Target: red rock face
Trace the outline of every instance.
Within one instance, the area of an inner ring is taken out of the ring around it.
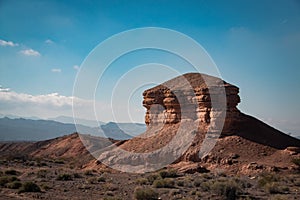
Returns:
[[[145,118],[145,122],[148,126],[160,124],[174,124],[178,123],[182,120],[192,120],[198,122],[201,130],[209,130],[211,132],[220,131],[224,134],[230,134],[230,128],[233,122],[237,120],[240,112],[237,108],[238,103],[240,102],[239,91],[238,87],[232,85],[225,82],[218,78],[198,73],[189,73],[166,82],[161,85],[155,87],[147,90],[143,93],[144,100],[143,105],[147,109]],[[219,130],[223,127],[223,131]]]

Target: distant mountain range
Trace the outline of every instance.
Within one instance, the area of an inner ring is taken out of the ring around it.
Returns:
[[[12,119],[7,117],[3,117],[5,118],[0,118],[0,141],[36,141],[49,139],[65,135],[76,132],[115,139],[118,140],[126,140],[131,138],[142,133],[146,130],[146,126],[144,124],[128,123],[118,123],[110,122],[106,124],[100,123],[100,127],[92,127],[80,124],[76,124],[76,126],[72,123],[64,123],[52,120],[36,120],[32,119],[16,118]],[[85,122],[92,125],[93,121],[86,120]],[[70,120],[66,117],[60,117],[61,120]]]
[[[76,123],[79,124],[91,127],[95,127],[100,126],[106,124],[105,122],[92,120],[88,120],[84,119],[76,118]],[[63,123],[69,123],[74,124],[74,119],[73,117],[65,116],[59,116],[54,118],[49,118],[46,120],[51,120]]]

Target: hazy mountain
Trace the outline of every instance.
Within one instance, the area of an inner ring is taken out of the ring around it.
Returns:
[[[1,114],[0,112],[0,118],[2,118],[6,117],[12,119],[16,119],[20,118],[27,119],[36,120],[40,120],[41,118],[34,116],[28,117],[24,117],[16,115],[8,114]]]
[[[67,134],[71,133],[76,132],[76,128],[74,124],[66,124],[54,121],[48,120],[35,120],[19,118],[17,119],[11,119],[6,117],[0,119],[0,140],[4,141],[23,140],[32,140],[34,141],[39,140],[43,140],[61,136]],[[85,126],[79,124],[79,129],[83,132],[93,134],[97,133],[95,129]]]
[[[133,137],[140,135],[140,134],[145,132],[146,130],[146,126],[145,124],[137,123],[117,123],[118,127],[127,134],[132,136]]]
[[[132,136],[127,134],[119,127],[117,123],[111,122],[108,123],[104,125],[101,125],[101,128],[106,136],[107,137],[113,138],[119,140],[124,140],[131,139],[132,137]]]
[[[13,119],[6,117],[0,119],[0,140],[3,141],[33,141],[44,140],[57,137],[75,132],[79,132],[83,134],[88,134],[97,136],[113,138],[113,139],[122,140],[129,139],[143,132],[146,128],[146,126],[142,124],[124,123],[119,124],[111,122],[106,124],[99,127],[91,127],[79,124],[75,125],[71,123],[63,123],[51,120],[34,120],[21,118]]]
[[[98,122],[94,120],[89,120],[77,118],[76,121],[76,123],[86,126],[93,127],[97,127],[99,124],[100,126],[105,124],[105,122],[101,122],[101,121]],[[69,123],[74,124],[74,119],[73,117],[65,116],[57,116],[59,117],[52,118],[48,118],[48,120],[52,120],[63,123]]]

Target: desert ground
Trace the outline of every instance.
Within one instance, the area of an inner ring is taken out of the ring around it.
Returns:
[[[248,171],[240,172],[230,172],[229,167],[235,168],[235,162],[239,162],[239,158],[233,158],[233,164],[223,164],[210,170],[202,170],[198,172],[190,172],[192,171],[181,172],[172,167],[165,168],[151,173],[136,174],[119,172],[99,164],[98,167],[90,167],[96,165],[97,162],[90,156],[73,148],[56,149],[65,153],[60,155],[39,157],[35,154],[29,153],[29,148],[31,152],[43,149],[44,153],[47,153],[47,149],[40,144],[35,145],[36,149],[32,148],[34,143],[1,143],[0,178],[0,199],[95,199],[208,199],[299,199],[300,189],[300,159],[295,157],[286,164],[291,167],[284,167],[264,168],[264,166],[253,163],[248,164]],[[74,134],[47,142],[46,147],[51,149],[50,144],[73,140],[79,138]],[[67,156],[75,153],[77,150],[78,157],[69,157]]]

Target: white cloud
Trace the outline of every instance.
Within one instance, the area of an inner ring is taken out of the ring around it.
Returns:
[[[62,70],[58,68],[54,68],[50,70],[54,73],[61,73]]]
[[[78,118],[90,119],[94,120],[95,113],[94,112],[94,100],[88,100],[72,96],[66,96],[55,93],[37,95],[33,95],[24,93],[18,93],[1,87],[0,94],[0,106],[1,114],[8,115],[14,115],[26,117],[36,116],[40,118],[48,118],[60,116],[73,116],[72,108],[73,102],[76,107],[77,114],[75,116]],[[95,102],[98,109],[97,112],[102,113],[107,113],[111,110],[110,105],[100,102]]]
[[[48,39],[44,41],[46,42],[44,43],[49,44],[53,44],[54,42],[52,40]]]
[[[0,39],[0,46],[8,46],[13,47],[18,46],[18,44],[11,41],[7,41],[3,40]]]
[[[1,90],[0,93],[0,102],[3,103],[7,103],[9,102],[15,105],[16,104],[21,104],[26,103],[26,104],[43,106],[45,105],[53,107],[71,107],[72,103],[73,97],[69,97],[60,95],[57,93],[52,93],[44,95],[36,95],[36,96],[28,94],[21,93],[17,93],[13,91],[7,90]]]
[[[0,92],[10,92],[10,88],[3,88],[1,84],[0,86]]]
[[[75,65],[74,64],[73,69],[78,70],[81,68],[77,65]]]
[[[31,49],[27,49],[20,51],[21,53],[27,56],[40,56],[41,55],[38,51]]]
[[[145,111],[141,105],[139,110],[134,110],[128,107],[126,103],[122,100],[112,103],[104,99],[94,101],[93,99],[86,99],[87,97],[83,96],[78,97],[72,96],[65,96],[58,93],[54,93],[34,95],[25,93],[19,93],[4,87],[0,87],[0,110],[2,115],[13,115],[25,117],[30,117],[34,116],[45,119],[60,116],[74,116],[77,118],[92,120],[109,121],[124,122],[128,122],[131,120],[142,122]]]

